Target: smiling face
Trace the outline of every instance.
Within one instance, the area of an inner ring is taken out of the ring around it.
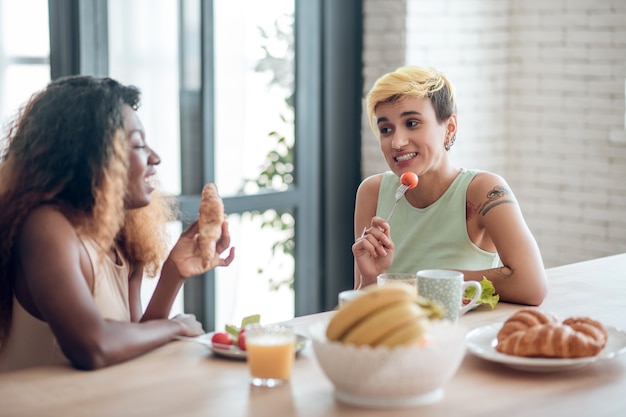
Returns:
[[[431,100],[427,98],[418,98],[409,97],[393,102],[384,102],[377,105],[375,109],[376,124],[380,143],[380,147],[388,165],[393,172],[400,176],[403,172],[412,171],[421,176],[430,171],[445,167],[449,162],[448,154],[444,147],[445,142],[453,137],[456,132],[456,115],[452,115],[442,123],[438,122]]]
[[[128,189],[125,201],[126,208],[131,209],[143,207],[149,204],[151,200],[151,194],[154,190],[154,186],[150,183],[156,173],[155,166],[160,163],[160,158],[147,144],[145,138],[145,132],[143,126],[136,113],[130,106],[124,104],[124,127],[127,139],[129,150],[129,168]]]

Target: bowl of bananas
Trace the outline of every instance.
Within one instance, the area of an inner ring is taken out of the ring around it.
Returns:
[[[434,403],[443,398],[445,384],[454,376],[465,354],[465,336],[468,330],[463,326],[444,319],[440,304],[418,297],[398,285],[366,288],[357,298],[341,306],[329,320],[316,323],[308,329],[316,359],[323,372],[333,384],[336,399],[341,402],[362,407],[375,408],[409,407]]]

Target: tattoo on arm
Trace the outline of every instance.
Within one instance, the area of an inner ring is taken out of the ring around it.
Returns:
[[[466,201],[466,220],[469,220],[476,216],[479,211],[480,207],[475,205],[470,201]]]
[[[503,186],[497,185],[491,191],[487,193],[486,200],[477,206],[470,201],[466,201],[466,220],[470,220],[480,213],[483,217],[493,208],[501,204],[516,204],[515,199],[502,199],[511,194],[510,190]]]
[[[491,191],[487,193],[487,197],[486,201],[482,203],[479,209],[482,215],[485,216],[489,210],[501,204],[510,203],[515,205],[515,200],[511,199],[502,199],[511,194],[509,189],[503,186],[497,185]]]
[[[503,200],[501,201],[495,202],[490,205],[489,206],[484,208],[481,213],[484,217],[486,215],[488,211],[497,206],[501,204],[510,203],[514,204],[516,202],[513,200]]]

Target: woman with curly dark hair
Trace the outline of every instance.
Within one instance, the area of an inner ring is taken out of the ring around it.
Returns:
[[[185,279],[216,267],[229,265],[235,256],[233,247],[224,259],[219,256],[231,246],[227,223],[223,222],[216,253],[207,266],[203,264],[197,241],[198,221],[185,230],[169,254],[165,225],[176,218],[172,201],[156,191],[155,168],[161,159],[147,144],[144,129],[137,115],[140,93],[135,87],[125,86],[110,78],[74,76],[53,81],[27,103],[11,127],[3,144],[0,162],[0,324],[0,371],[32,366],[69,363],[78,369],[96,369],[131,359],[166,343],[176,335],[195,336],[204,333],[201,325],[193,315],[181,315],[168,319],[172,304]],[[141,282],[144,274],[154,277],[160,273],[159,281],[145,312],[141,304]]]

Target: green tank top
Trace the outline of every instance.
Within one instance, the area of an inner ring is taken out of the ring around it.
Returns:
[[[438,200],[426,208],[414,208],[404,197],[399,201],[390,224],[390,236],[395,245],[394,260],[388,272],[402,272],[413,273],[425,269],[447,269],[480,270],[493,268],[499,266],[500,262],[498,254],[483,250],[474,244],[467,233],[466,214],[466,192],[468,186],[479,170],[462,169],[450,186]],[[389,170],[383,174],[378,197],[377,215],[385,219],[389,214],[395,201],[394,194],[400,183],[400,178]]]

